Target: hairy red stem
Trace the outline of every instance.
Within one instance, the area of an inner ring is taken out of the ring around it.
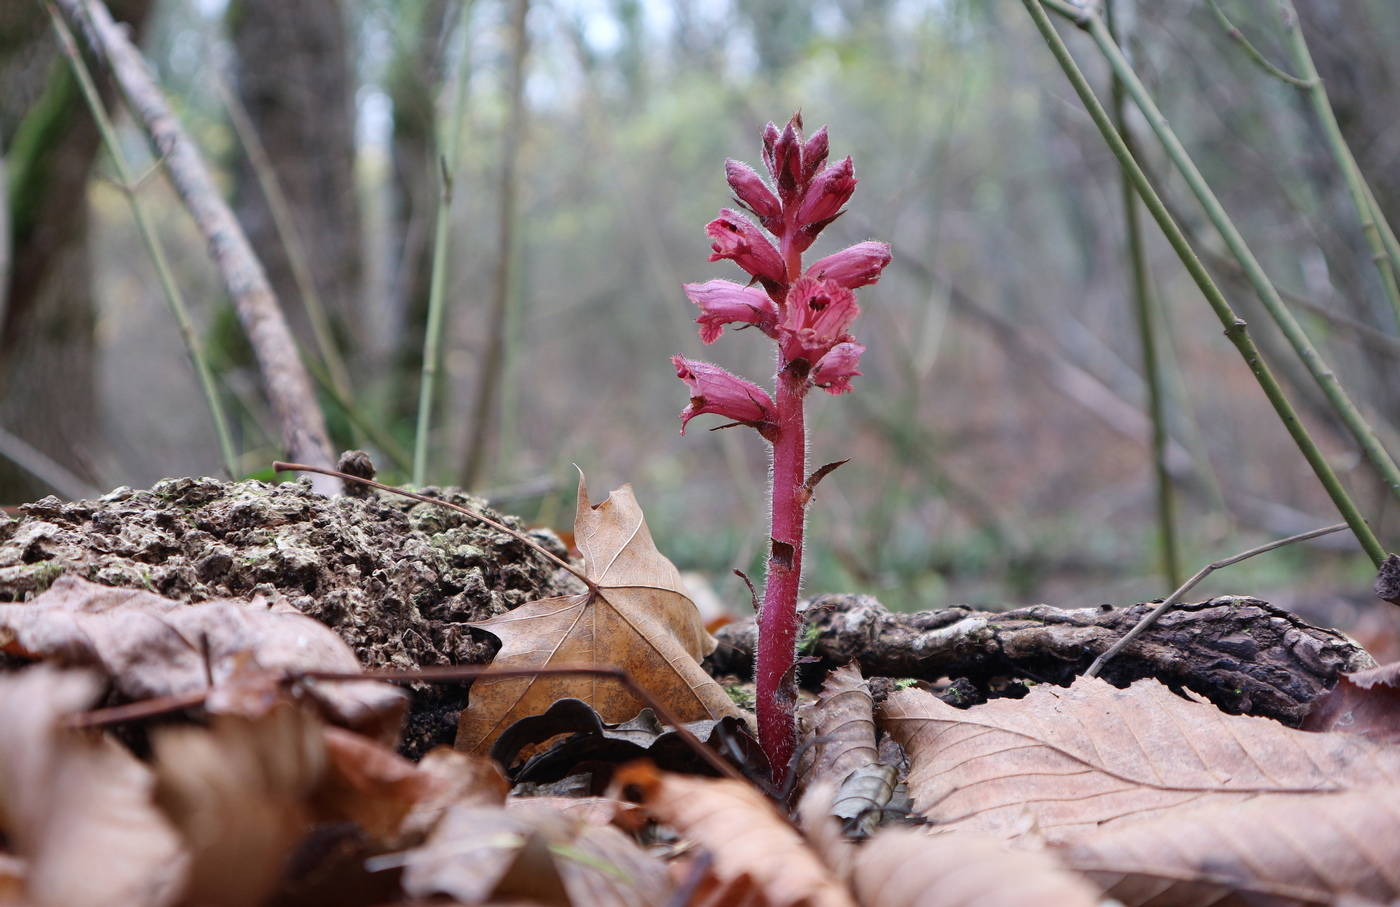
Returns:
[[[777,394],[775,402],[780,427],[772,446],[772,535],[763,607],[760,616],[755,671],[757,714],[760,740],[774,772],[775,781],[780,785],[785,781],[796,742],[795,712],[796,694],[795,662],[799,620],[796,605],[801,582],[803,539],[805,523],[806,438],[804,404],[807,387],[805,375],[797,376],[786,362],[777,376]]]

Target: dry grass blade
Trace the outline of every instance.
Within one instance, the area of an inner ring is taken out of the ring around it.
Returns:
[[[40,905],[86,905],[90,907],[153,907],[175,903],[184,883],[189,861],[176,832],[150,801],[155,782],[151,771],[112,739],[60,728],[63,716],[88,706],[102,688],[95,676],[40,667],[0,678],[0,837],[25,861],[22,902]],[[6,870],[0,866],[0,892],[13,883],[4,881]]]
[[[1119,691],[1100,680],[1082,678],[1067,689],[1039,685],[1022,701],[998,700],[962,712],[914,689],[893,693],[882,707],[879,718],[906,750],[912,762],[908,785],[918,811],[940,825],[1010,837],[1032,816],[1049,841],[1060,841],[1110,823],[1140,820],[1170,809],[1246,799],[1265,793],[1307,795],[1400,784],[1400,751],[1350,735],[1305,733],[1265,719],[1227,715],[1208,704],[1185,700],[1155,681],[1143,681]]]
[[[846,890],[800,835],[753,786],[729,780],[709,780],[661,772],[645,761],[622,767],[614,776],[613,793],[638,803],[654,818],[673,827],[709,852],[716,883],[707,887],[732,893],[749,889],[744,877],[750,880],[764,898],[752,903],[783,907],[855,907]]]
[[[1026,905],[1053,905],[1057,907],[1094,907],[1102,901],[1098,890],[1077,873],[1069,870],[1050,852],[1012,850],[993,838],[976,835],[935,835],[907,829],[890,829],[875,835],[858,850],[849,882],[861,907],[1022,907]]]
[[[1096,880],[1110,897],[1130,907],[1149,904],[1210,905],[1229,899],[1230,903],[1324,905],[1348,896],[1387,904],[1400,898],[1400,787],[1387,787],[1354,792],[1298,796],[1270,794],[1242,803],[1192,810],[1075,839],[1059,849],[1063,862]]]

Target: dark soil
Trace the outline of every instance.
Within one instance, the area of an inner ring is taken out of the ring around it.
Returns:
[[[184,478],[164,481],[145,492],[122,487],[96,501],[65,503],[53,496],[22,507],[23,517],[0,524],[0,600],[26,600],[66,571],[104,585],[146,589],[181,601],[282,594],[292,606],[334,628],[354,649],[367,667],[403,668],[489,662],[499,647],[493,636],[465,627],[537,598],[574,591],[573,579],[518,540],[457,512],[375,491],[330,499],[311,491],[307,483],[226,482]],[[451,744],[466,696],[465,685],[435,685],[417,689],[401,751],[414,758],[436,745]],[[523,523],[485,508],[484,502],[454,490],[428,488],[423,493],[475,509],[522,532]],[[555,534],[537,530],[529,536],[562,558],[568,554]]]

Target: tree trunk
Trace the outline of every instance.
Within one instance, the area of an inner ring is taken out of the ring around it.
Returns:
[[[341,0],[306,0],[294,4],[278,0],[238,0],[230,7],[228,20],[238,54],[237,89],[289,205],[291,219],[308,260],[307,265],[341,348],[357,347],[360,302],[362,247],[354,173],[355,145],[353,94],[347,27]],[[316,349],[305,308],[293,302],[302,298],[269,205],[246,155],[240,155],[236,170],[235,211],[284,308],[294,332],[307,349]]]
[[[48,18],[38,4],[6,4],[0,17],[0,152],[5,153],[12,192],[7,200],[11,229],[8,282],[0,296],[5,302],[0,328],[0,426],[88,483],[98,479],[95,368],[95,308],[87,240],[89,215],[86,198],[89,174],[100,147],[100,137],[67,62],[57,55]],[[0,458],[0,500],[8,503],[33,499],[55,489],[8,461]],[[138,31],[152,5],[151,0],[115,0],[110,5],[114,16]],[[115,95],[104,78],[99,80],[105,98]]]

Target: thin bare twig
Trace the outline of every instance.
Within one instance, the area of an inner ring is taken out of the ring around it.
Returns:
[[[655,712],[662,725],[671,727],[684,743],[720,774],[730,779],[747,782],[743,775],[685,727],[679,717],[657,697],[633,679],[625,669],[593,666],[554,666],[525,669],[498,668],[487,665],[426,667],[415,670],[389,670],[356,672],[288,671],[280,681],[286,686],[305,680],[338,681],[377,681],[407,683],[450,683],[483,679],[505,679],[544,676],[589,676],[615,679]],[[160,697],[125,705],[82,712],[68,717],[65,726],[75,729],[91,729],[129,721],[156,717],[199,705],[207,699],[208,689],[199,692]]]
[[[1265,552],[1294,543],[1312,539],[1349,528],[1347,523],[1340,523],[1265,544],[1228,558],[1209,564],[1188,580],[1094,661],[1083,676],[1095,677],[1106,663],[1125,648],[1193,588],[1217,569],[1229,566]]]
[[[1216,0],[1206,0],[1217,21],[1230,39],[1239,44],[1249,58],[1270,75],[1294,87],[1305,89],[1312,88],[1316,81],[1292,76],[1271,62],[1245,37],[1241,31],[1227,16]]]

